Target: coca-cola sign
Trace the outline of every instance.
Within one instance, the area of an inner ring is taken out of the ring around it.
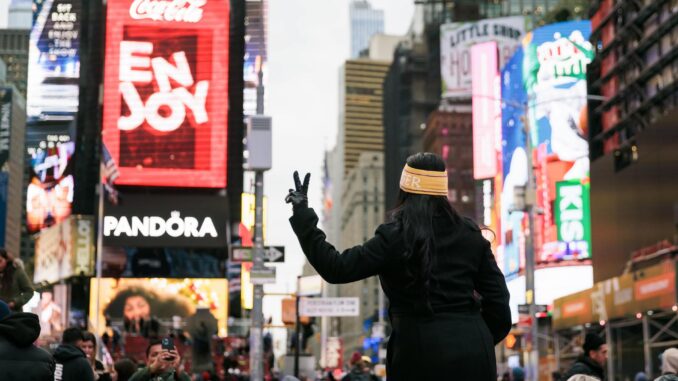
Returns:
[[[228,111],[228,94],[229,0],[108,0],[104,98],[103,139],[112,157],[118,165],[120,174],[115,182],[121,185],[214,188],[226,187],[226,174]]]
[[[203,14],[203,7],[207,2],[207,0],[134,0],[129,10],[130,17],[137,20],[146,19],[157,21],[179,22],[196,23],[202,20]]]

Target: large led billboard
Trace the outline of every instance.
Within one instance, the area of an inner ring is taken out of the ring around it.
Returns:
[[[105,55],[103,140],[120,169],[120,176],[115,183],[124,185],[221,188],[226,186],[228,91],[229,0],[188,1],[111,0],[107,4],[106,51]]]
[[[80,38],[80,22],[82,5],[81,0],[33,0],[33,26],[30,33],[29,48],[27,100],[27,115],[30,120],[74,119],[78,111],[79,98],[80,58],[79,52]]]
[[[66,219],[71,214],[75,181],[72,168],[72,158],[75,151],[76,123],[79,105],[80,55],[79,51],[82,4],[81,0],[34,0],[33,5],[33,24],[30,32],[28,64],[26,141],[29,171],[29,183],[27,189],[26,209],[27,229],[29,233],[34,233]]]
[[[536,189],[536,211],[533,228],[535,256],[538,265],[574,264],[583,259],[590,259],[589,169],[586,110],[586,65],[592,60],[593,48],[589,42],[590,24],[586,20],[553,24],[536,29],[525,36],[522,46],[503,68],[501,73],[502,125],[501,163],[502,183],[501,196],[498,200],[501,222],[498,248],[502,255],[504,274],[508,277],[516,276],[524,267],[525,241],[529,227],[527,215],[515,207],[515,191],[528,183],[528,158],[532,159]]]
[[[34,282],[39,283],[45,282],[54,283],[78,275],[89,276],[93,274],[94,266],[94,251],[95,243],[93,218],[89,216],[71,215],[68,219],[54,226],[44,229],[35,241],[35,251]]]
[[[90,321],[97,321],[94,317],[99,316],[98,321],[105,322],[105,317],[116,321],[125,322],[127,326],[141,321],[149,322],[152,317],[168,323],[178,318],[181,324],[190,325],[191,319],[199,309],[207,309],[218,320],[218,332],[220,336],[226,336],[228,309],[228,287],[226,279],[209,279],[187,278],[180,279],[160,278],[119,279],[111,278],[102,278],[98,280],[93,277],[90,281]],[[105,328],[103,323],[98,327],[93,327],[99,330],[98,334],[102,334]]]
[[[71,213],[74,195],[73,156],[75,152],[75,143],[73,139],[75,132],[75,120],[68,121],[34,121],[27,125],[26,138],[26,147],[28,155],[29,177],[26,193],[26,220],[28,233],[33,233],[66,220]]]
[[[449,23],[441,25],[440,38],[442,93],[442,98],[470,98],[472,90],[472,74],[471,47],[476,44],[490,41],[494,41],[498,43],[499,64],[502,68],[520,45],[521,40],[525,32],[525,18],[521,16],[487,19],[478,21]]]

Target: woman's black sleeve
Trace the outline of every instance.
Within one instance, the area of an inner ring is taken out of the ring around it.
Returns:
[[[331,244],[327,242],[325,233],[317,227],[318,217],[312,208],[306,208],[295,211],[290,220],[293,229],[298,238],[303,251],[310,263],[326,282],[335,284],[342,283],[348,283],[363,279],[378,274],[383,267],[388,250],[387,228],[383,225],[378,228],[374,237],[365,243],[346,250],[342,253],[338,252]]]
[[[493,336],[495,345],[500,342],[508,335],[511,328],[511,312],[509,306],[509,294],[504,277],[497,265],[496,261],[490,247],[489,242],[483,241],[485,246],[475,285],[477,292],[481,295],[482,315]]]

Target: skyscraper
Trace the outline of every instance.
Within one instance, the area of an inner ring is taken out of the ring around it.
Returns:
[[[383,33],[384,29],[384,15],[383,10],[372,9],[370,3],[366,0],[354,0],[350,5],[351,39],[351,58],[358,58],[361,52],[369,48],[370,39],[373,35],[379,33]]]

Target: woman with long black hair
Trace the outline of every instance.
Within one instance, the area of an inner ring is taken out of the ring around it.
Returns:
[[[504,278],[495,261],[489,242],[482,236],[480,227],[471,220],[460,216],[447,201],[447,175],[442,158],[430,153],[419,153],[408,158],[401,176],[399,202],[392,214],[392,221],[378,227],[374,237],[363,244],[340,253],[326,241],[326,236],[317,226],[318,218],[313,209],[308,208],[307,193],[310,173],[301,184],[298,173],[294,173],[295,189],[291,189],[285,201],[293,205],[292,227],[310,264],[329,283],[347,283],[378,275],[383,289],[389,300],[389,315],[393,330],[388,342],[387,375],[389,381],[436,380],[482,381],[497,380],[494,346],[504,339],[511,327],[508,292]]]

